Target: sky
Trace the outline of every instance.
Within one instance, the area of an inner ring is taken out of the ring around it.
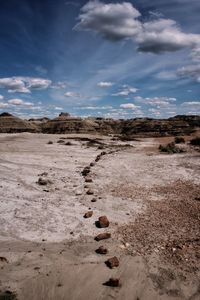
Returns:
[[[24,118],[38,118],[42,116],[55,117],[61,112],[68,112],[74,116],[86,117],[90,116],[120,119],[144,117],[157,118],[167,118],[182,114],[196,115],[200,113],[200,0],[160,0],[104,1],[31,0],[0,0],[0,113],[6,111]]]

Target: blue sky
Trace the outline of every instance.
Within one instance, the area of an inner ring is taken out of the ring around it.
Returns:
[[[147,116],[157,118],[169,117],[179,114],[200,114],[200,27],[199,23],[200,7],[200,0],[163,0],[105,1],[23,0],[5,0],[1,0],[0,5],[0,112],[7,111],[26,118],[45,116],[53,117],[62,111],[66,111],[78,116],[99,116],[117,118],[131,118]]]

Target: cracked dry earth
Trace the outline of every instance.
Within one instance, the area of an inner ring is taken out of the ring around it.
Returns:
[[[159,143],[157,139],[145,139],[129,142],[129,146],[122,142],[114,141],[109,137],[82,135],[48,135],[23,133],[25,134],[0,134],[0,291],[0,299],[37,300],[97,300],[117,299],[138,300],[200,300],[200,236],[199,232],[200,218],[200,175],[199,169],[200,165],[199,153],[189,147],[186,153],[173,155],[159,154],[157,150]],[[96,228],[95,223],[99,217],[106,215],[110,222],[109,228]],[[119,267],[112,269],[106,268],[105,261],[114,255],[119,258]],[[111,277],[120,278],[121,286],[113,288],[103,284]],[[104,232],[112,233],[110,239],[97,242],[93,237]],[[108,248],[108,253],[100,256],[95,251],[100,245]],[[85,167],[89,167],[89,183],[82,174]],[[87,211],[93,211],[92,218],[82,218]],[[46,181],[45,185],[38,184],[39,177]],[[48,144],[50,139],[54,144]],[[93,142],[98,138],[98,143]]]

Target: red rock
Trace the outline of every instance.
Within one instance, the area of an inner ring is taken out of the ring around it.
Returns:
[[[84,177],[88,175],[90,172],[90,167],[85,167],[82,172],[82,176],[84,176]]]
[[[106,261],[105,263],[110,269],[111,267],[111,269],[119,266],[119,261],[117,257],[115,256],[111,258]]]
[[[118,278],[111,278],[104,284],[111,287],[117,287],[121,286],[120,279]]]
[[[92,202],[96,202],[97,200],[98,199],[94,198],[90,201]]]
[[[88,183],[92,183],[93,182],[92,178],[85,178],[85,182]]]
[[[103,216],[99,217],[99,219],[98,224],[100,228],[105,228],[109,226],[109,221],[107,217],[106,216]]]
[[[37,183],[40,185],[44,185],[43,186],[45,185],[52,184],[52,181],[48,180],[49,179],[45,179],[41,177],[39,178]]]
[[[86,193],[88,195],[93,195],[95,193],[93,191],[89,189]]]
[[[106,254],[108,253],[108,249],[103,246],[100,246],[97,250],[96,248],[96,253],[105,255]]]
[[[1,255],[0,260],[2,262],[8,263],[8,261],[6,257],[2,257]]]
[[[87,211],[89,212],[85,213],[84,218],[88,218],[92,217],[93,213],[93,211]]]
[[[101,241],[102,240],[111,238],[111,234],[109,233],[102,233],[98,235],[95,237],[96,242],[97,241]]]

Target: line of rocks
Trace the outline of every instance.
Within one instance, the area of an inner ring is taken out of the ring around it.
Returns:
[[[91,171],[91,167],[94,167],[97,162],[104,156],[112,153],[116,151],[111,151],[108,153],[104,151],[95,157],[95,162],[91,162],[90,165],[85,167],[81,173],[82,175],[85,179],[85,183],[92,183],[93,181],[91,177],[89,177],[89,175]],[[102,216],[97,219],[99,220],[95,222],[96,227],[99,228],[108,228],[110,224],[109,220],[108,220],[107,216]],[[114,256],[105,261],[105,265],[109,268],[111,269],[116,268],[119,266],[119,262],[118,257]],[[120,279],[111,277],[109,280],[104,283],[104,285],[112,287],[120,287],[121,285]],[[105,232],[97,235],[94,239],[97,242],[111,238],[111,233],[107,232]],[[108,250],[105,246],[101,246],[94,251],[98,254],[103,255],[104,255],[108,254]],[[85,218],[89,218],[93,216],[93,211],[89,210],[91,211],[86,212],[83,217]],[[94,193],[90,188],[86,192],[87,195],[93,195]],[[96,198],[92,198],[91,202],[96,202]],[[86,185],[85,184],[85,188],[89,188],[90,187]]]

